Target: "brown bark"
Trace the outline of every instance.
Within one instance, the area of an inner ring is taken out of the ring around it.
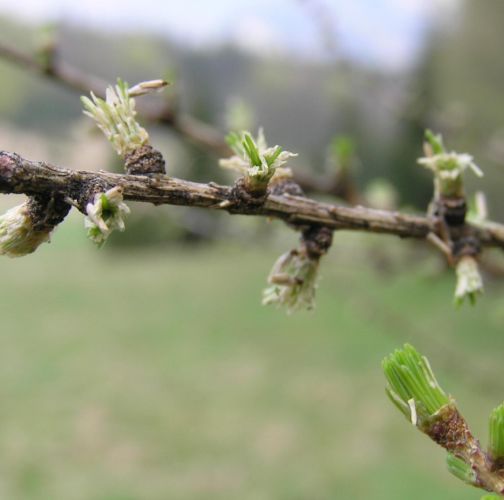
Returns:
[[[28,195],[47,195],[60,194],[77,202],[81,210],[85,211],[86,193],[96,191],[92,187],[97,185],[103,190],[116,186],[122,186],[125,199],[156,204],[166,204],[201,207],[227,211],[234,214],[274,217],[297,226],[321,225],[333,229],[342,229],[391,234],[401,237],[424,238],[431,232],[438,234],[439,228],[435,218],[357,207],[347,207],[320,202],[301,196],[270,193],[261,204],[256,205],[237,198],[232,187],[219,185],[214,183],[202,184],[161,175],[147,176],[117,174],[106,172],[75,171],[55,167],[47,163],[27,160],[14,153],[0,152],[0,193],[24,193]],[[482,227],[467,224],[464,233],[479,241],[482,246],[494,246],[504,248],[504,225],[489,223]]]

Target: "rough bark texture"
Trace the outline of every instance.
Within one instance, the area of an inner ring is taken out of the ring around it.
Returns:
[[[302,243],[308,256],[312,259],[318,259],[327,253],[331,246],[333,237],[333,231],[329,228],[325,226],[313,225],[303,231],[302,236]]]
[[[125,170],[128,175],[139,175],[162,174],[166,174],[164,158],[161,153],[149,145],[144,145],[125,157]]]
[[[70,210],[71,206],[67,203],[59,193],[53,196],[45,194],[38,194],[28,198],[28,211],[33,223],[33,229],[36,231],[51,232],[61,221],[62,223]]]
[[[55,167],[47,163],[27,160],[14,153],[0,151],[0,193],[24,193],[28,195],[48,195],[59,194],[76,201],[83,212],[83,199],[89,200],[88,191],[96,192],[96,185],[101,191],[117,186],[122,186],[125,199],[156,204],[169,204],[210,208],[227,211],[234,214],[274,217],[296,226],[313,225],[325,226],[334,230],[343,229],[392,234],[401,237],[424,238],[431,232],[441,234],[436,219],[362,207],[346,207],[320,202],[304,197],[287,194],[269,194],[262,204],[253,206],[233,195],[233,188],[212,183],[202,184],[164,176],[153,177],[132,175],[124,175],[105,172],[74,171]],[[504,248],[504,226],[494,223],[489,223],[484,226],[464,225],[464,236],[474,238],[483,246],[494,246]]]
[[[231,156],[233,152],[226,142],[221,132],[211,125],[180,111],[175,99],[160,107],[155,108],[139,103],[138,111],[142,118],[171,128],[192,143],[204,150],[220,158]],[[96,96],[104,98],[107,83],[78,69],[64,62],[58,57],[51,57],[49,65],[44,64],[32,56],[22,52],[16,48],[0,44],[0,58],[38,74],[66,87],[87,95],[91,90]],[[308,193],[322,193],[342,198],[351,204],[356,204],[359,200],[358,193],[352,179],[347,174],[343,176],[337,173],[331,176],[318,178],[299,172],[295,172],[295,181]]]
[[[504,495],[504,478],[503,471],[496,468],[496,464],[492,462],[491,458],[482,450],[479,442],[472,434],[464,418],[459,412],[454,403],[451,403],[441,408],[437,414],[433,416],[431,421],[422,430],[438,444],[454,455],[470,465],[476,476],[476,485],[489,491]]]

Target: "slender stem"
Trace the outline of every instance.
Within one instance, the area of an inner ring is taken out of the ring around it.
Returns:
[[[91,91],[97,96],[103,98],[107,85],[105,81],[85,73],[56,58],[48,68],[35,58],[13,47],[0,44],[0,58],[44,76],[68,88],[87,94]],[[167,105],[159,109],[155,109],[139,104],[138,109],[139,113],[147,120],[169,126],[199,146],[219,156],[228,156],[232,153],[223,136],[220,132],[211,126],[195,118],[175,110],[171,106]]]

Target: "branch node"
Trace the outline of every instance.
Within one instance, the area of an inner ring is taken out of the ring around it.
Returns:
[[[443,219],[449,227],[455,227],[464,225],[467,211],[467,205],[465,197],[454,197],[440,196],[438,200],[436,200],[437,207],[436,211],[439,216],[443,218]]]
[[[454,258],[459,259],[465,256],[476,257],[480,255],[482,249],[480,240],[474,236],[470,234],[464,235],[454,241],[453,246],[453,254]]]
[[[33,229],[36,231],[41,231],[50,232],[60,223],[64,220],[69,211],[71,206],[65,200],[63,196],[54,194],[50,195],[34,195],[29,198],[27,204],[28,213],[32,220],[33,224]]]
[[[333,236],[333,230],[325,226],[313,225],[304,230],[302,234],[302,243],[309,258],[317,260],[327,253],[332,244]]]
[[[226,200],[232,205],[241,209],[245,209],[253,213],[258,211],[264,204],[267,198],[267,192],[261,191],[258,192],[250,189],[250,185],[247,183],[247,179],[244,176],[236,180],[231,190],[229,200]]]
[[[146,144],[125,155],[125,169],[127,174],[132,175],[166,174],[164,158],[161,153],[150,145]]]

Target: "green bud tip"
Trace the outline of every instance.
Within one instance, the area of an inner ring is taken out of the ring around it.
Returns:
[[[434,135],[431,131],[427,130],[425,134],[427,139],[424,145],[424,150],[425,156],[417,160],[419,164],[433,171],[435,182],[435,193],[437,197],[441,196],[448,197],[460,197],[464,196],[463,183],[462,175],[466,169],[471,169],[476,176],[482,177],[483,173],[479,167],[475,164],[471,155],[464,153],[460,154],[453,151],[449,152],[445,149],[440,135]]]
[[[254,138],[249,132],[245,131],[240,133],[234,132],[227,135],[226,141],[235,154],[231,158],[221,159],[219,163],[221,167],[234,170],[245,176],[252,185],[266,186],[275,174],[282,176],[289,175],[290,170],[286,168],[281,168],[289,159],[298,155],[284,150],[279,146],[268,147],[264,135],[263,130],[259,129],[258,137]]]
[[[383,360],[382,365],[388,384],[386,391],[391,400],[402,413],[416,426],[421,426],[425,420],[437,413],[441,408],[451,401],[439,385],[426,358],[418,353],[413,346],[406,343],[402,349],[398,349]]]
[[[494,461],[498,461],[504,463],[504,403],[491,411],[489,422],[489,439],[488,450],[490,455]]]
[[[432,155],[435,155],[445,153],[445,150],[441,134],[435,134],[429,129],[425,129],[425,138],[426,142],[431,149]]]
[[[116,186],[103,193],[98,193],[95,195],[92,203],[88,203],[86,209],[87,215],[85,218],[85,226],[88,231],[88,237],[100,247],[102,246],[111,233],[115,230],[124,231],[125,227],[123,217],[130,213],[129,207],[123,202],[122,188]]]
[[[448,453],[446,457],[446,462],[449,472],[456,477],[466,483],[472,485],[476,485],[477,477],[475,472],[470,465],[469,465],[464,461],[451,453]]]
[[[484,290],[482,275],[480,274],[477,260],[471,256],[464,256],[457,262],[456,269],[457,282],[454,297],[454,302],[456,306],[461,306],[467,297],[470,304],[475,305],[478,296],[482,294]]]
[[[349,168],[352,158],[355,154],[355,144],[352,138],[348,136],[341,135],[336,137],[331,141],[330,150],[335,160],[340,168]]]

